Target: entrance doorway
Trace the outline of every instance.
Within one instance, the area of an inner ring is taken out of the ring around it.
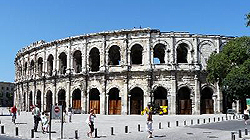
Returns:
[[[213,99],[212,101],[213,90],[211,88],[207,87],[206,86],[203,90],[202,88],[201,95],[200,109],[200,113],[203,114],[212,114],[214,113],[213,106]]]
[[[94,109],[94,113],[96,114],[100,114],[100,93],[98,89],[96,88],[94,88],[90,90],[89,95],[89,112],[90,110],[90,109]]]
[[[66,93],[64,89],[61,89],[58,93],[58,105],[62,105],[63,111],[64,111],[66,106],[65,97]]]
[[[72,103],[73,103],[72,107],[75,113],[81,113],[81,90],[79,89],[77,89],[73,91],[72,99]]]
[[[135,87],[137,88],[132,89],[130,92],[131,97],[130,98],[130,114],[141,114],[141,112],[143,109],[143,92],[141,88]]]
[[[192,100],[190,98],[190,89],[187,87],[183,87],[178,90],[177,99],[177,114],[186,114],[191,115],[192,113]]]
[[[115,114],[121,114],[121,97],[119,97],[119,90],[117,88],[113,88],[109,91],[108,95],[109,93],[109,113],[110,115]]]
[[[52,93],[49,89],[49,91],[47,91],[46,98],[46,111],[50,111],[52,103]]]

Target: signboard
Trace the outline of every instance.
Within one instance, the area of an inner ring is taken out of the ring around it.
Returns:
[[[52,106],[52,119],[62,119],[62,106]]]

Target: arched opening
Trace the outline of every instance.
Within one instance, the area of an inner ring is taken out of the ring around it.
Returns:
[[[27,62],[25,62],[24,67],[24,74],[22,75],[26,76],[27,72]]]
[[[52,76],[53,72],[53,63],[54,59],[53,55],[50,54],[47,60],[47,69],[49,76]]]
[[[37,97],[36,104],[37,104],[39,109],[41,110],[41,91],[39,89],[37,92]]]
[[[109,94],[109,114],[121,114],[121,97],[119,97],[119,89],[117,88],[113,88],[109,91],[108,96]]]
[[[34,61],[32,60],[30,64],[30,74],[33,75],[35,71],[34,72],[35,66],[34,65]]]
[[[154,63],[155,64],[157,64],[161,63],[159,64],[165,63],[165,59],[164,61],[165,55],[165,45],[158,43],[160,44],[157,44],[154,48],[154,53],[153,54],[154,60],[157,59],[158,59],[158,63],[157,62],[156,60]]]
[[[100,93],[98,89],[96,88],[94,88],[90,90],[89,95],[89,109],[94,109],[94,113],[99,114],[100,114]]]
[[[120,65],[120,48],[117,46],[116,45],[112,46],[109,50],[108,54],[109,60],[108,58],[109,62],[108,60],[108,65]]]
[[[90,70],[91,71],[96,72],[94,71],[99,71],[100,63],[100,54],[98,49],[94,47],[94,48],[91,49],[90,54],[89,62]]]
[[[24,93],[23,96],[22,100],[23,102],[23,108],[21,109],[26,110],[26,93]],[[21,97],[20,96],[20,98],[21,98]]]
[[[177,48],[177,63],[187,63],[187,59],[188,49],[187,50],[188,46],[186,43],[181,43]]]
[[[60,74],[65,74],[66,73],[67,65],[67,56],[63,51],[59,56],[59,61],[60,59],[59,64],[60,70]]]
[[[167,94],[167,90],[165,88],[161,87],[157,87],[154,91],[153,93],[154,97],[154,101],[153,102],[155,106],[155,107],[159,108],[161,106],[168,106]]]
[[[32,90],[29,95],[29,110],[30,112],[33,107],[33,99]]]
[[[81,51],[77,50],[78,51],[75,51],[73,55],[73,61],[74,59],[73,64],[73,65],[75,72],[76,73],[80,73],[82,70],[82,55]]]
[[[81,113],[81,90],[79,89],[75,89],[73,92],[72,96],[72,100],[73,106],[72,107],[74,111],[74,112]]]
[[[38,75],[41,76],[42,76],[43,68],[43,58],[39,57],[38,60]]]
[[[141,114],[141,112],[143,109],[143,96],[144,94],[142,89],[137,87],[135,88],[133,88],[130,92],[130,114]]]
[[[143,49],[141,45],[137,44],[135,44],[131,49],[131,58],[132,64],[142,64],[142,53]]]
[[[207,87],[206,86],[203,90],[202,88],[201,95],[201,96],[200,100],[201,98],[200,107],[200,113],[203,114],[212,114],[214,113],[213,106],[213,99],[212,101],[213,90],[211,88]]]
[[[65,98],[66,94],[65,90],[63,89],[61,89],[58,93],[58,105],[62,105],[63,111],[65,110],[66,104]]]
[[[49,89],[49,91],[47,91],[46,96],[46,111],[49,112],[51,108],[52,102],[52,93]]]
[[[183,87],[179,89],[177,95],[177,114],[192,114],[192,104],[191,106],[192,100],[190,98],[190,89],[187,87]]]

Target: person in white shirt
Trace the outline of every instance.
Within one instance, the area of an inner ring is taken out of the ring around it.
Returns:
[[[94,109],[92,109],[91,108],[90,113],[86,121],[88,124],[90,128],[90,132],[87,133],[87,136],[91,138],[93,138],[92,134],[94,131],[94,120],[96,117],[96,115],[94,113]]]
[[[34,131],[37,132],[37,129],[39,121],[41,120],[40,115],[40,109],[39,109],[37,104],[36,104],[34,109],[33,109],[32,113],[34,116]]]

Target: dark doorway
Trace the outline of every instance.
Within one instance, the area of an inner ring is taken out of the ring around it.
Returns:
[[[206,86],[203,90],[202,88],[201,95],[200,109],[200,113],[203,114],[212,114],[214,113],[213,106],[213,99],[212,101],[213,90],[211,88],[207,87]]]
[[[92,109],[94,109],[94,113],[96,114],[100,114],[100,93],[98,89],[96,88],[94,88],[90,90],[89,97],[89,110]]]
[[[140,88],[137,87],[133,89],[130,92],[131,97],[130,98],[130,114],[141,114],[141,112],[143,109],[143,90]]]
[[[65,90],[61,89],[58,93],[58,105],[62,105],[63,111],[65,110],[66,104],[65,97],[66,93]]]
[[[110,115],[115,114],[121,114],[121,97],[119,97],[119,89],[115,88],[113,88],[109,91],[108,96],[109,94],[109,113]]]
[[[82,70],[82,55],[81,51],[77,50],[76,52],[75,50],[73,57],[74,59],[73,64],[75,72],[76,73],[80,73]]]
[[[72,99],[72,103],[73,103],[72,107],[74,111],[75,112],[79,112],[80,114],[81,110],[81,90],[79,89],[77,89],[73,91]]]
[[[157,58],[158,59],[160,64],[165,63],[165,59],[164,61],[165,55],[165,45],[158,43],[160,44],[157,44],[154,48],[154,52],[153,56],[155,60]]]
[[[157,87],[154,91],[153,93],[154,95],[154,105],[159,106],[168,106],[167,94],[167,90],[165,88],[161,87]]]
[[[37,100],[36,104],[37,104],[39,109],[41,110],[41,91],[39,89],[37,92]]]
[[[131,49],[131,58],[132,64],[142,64],[142,53],[143,49],[141,45],[137,44],[135,44]]]
[[[52,92],[49,90],[48,92],[47,90],[46,99],[46,110],[47,112],[50,111],[52,103],[52,98],[53,100],[52,96]]]
[[[187,114],[191,115],[192,113],[192,100],[190,98],[190,89],[187,87],[183,87],[178,90],[177,99],[177,114]]]

